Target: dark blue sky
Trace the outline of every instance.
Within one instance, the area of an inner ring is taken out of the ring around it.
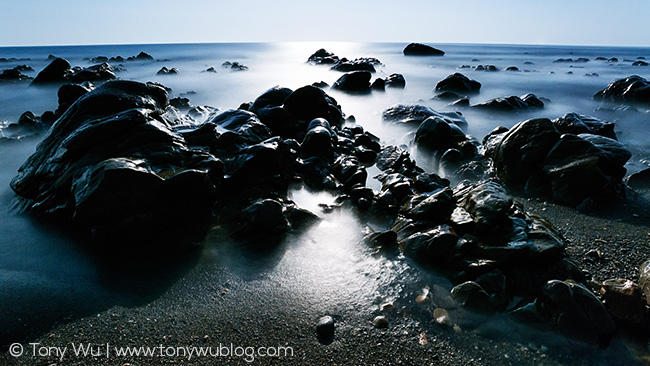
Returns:
[[[437,1],[335,0],[308,1],[304,0],[229,0],[225,1],[203,0],[113,0],[104,2],[83,0],[14,0],[3,2],[0,18],[0,45],[105,44],[144,43],[332,41],[350,41],[496,43],[650,46],[650,28],[647,24],[650,13],[650,0],[540,0],[536,1],[490,0]]]

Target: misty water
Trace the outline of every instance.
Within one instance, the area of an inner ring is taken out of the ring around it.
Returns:
[[[152,55],[157,61],[123,63],[126,70],[116,73],[120,79],[158,82],[173,89],[169,97],[186,96],[194,106],[205,105],[223,109],[236,108],[242,103],[252,101],[266,89],[278,85],[294,89],[323,80],[331,85],[342,75],[326,66],[312,66],[304,61],[321,47],[342,57],[377,57],[383,64],[372,79],[400,72],[406,79],[406,89],[391,89],[366,95],[353,95],[327,90],[339,103],[347,116],[354,115],[357,123],[389,144],[408,144],[410,130],[381,123],[381,112],[393,104],[424,104],[438,111],[454,111],[446,102],[431,100],[436,83],[456,71],[482,83],[481,93],[470,100],[473,105],[492,98],[531,93],[548,99],[544,109],[526,113],[499,114],[467,109],[461,110],[469,125],[467,133],[479,140],[497,126],[510,127],[522,120],[537,117],[557,118],[570,111],[616,122],[616,133],[634,154],[627,167],[630,173],[650,166],[650,114],[644,110],[607,110],[591,97],[614,80],[635,74],[650,79],[650,67],[631,66],[640,57],[650,58],[650,48],[577,47],[433,44],[447,53],[442,57],[406,57],[401,53],[405,44],[295,43],[290,44],[212,44],[81,46],[0,48],[0,58],[30,59],[0,63],[0,70],[27,63],[37,71],[26,74],[34,76],[49,63],[46,59],[50,54],[67,59],[74,66],[91,66],[85,58],[100,56],[135,56],[142,50]],[[0,143],[0,311],[3,315],[3,342],[13,334],[37,335],[57,323],[102,311],[114,305],[146,303],[157,292],[124,291],[83,249],[87,240],[17,213],[11,209],[12,193],[9,182],[25,159],[33,152],[38,140]],[[430,271],[419,269],[403,257],[378,253],[361,242],[363,226],[347,211],[324,214],[318,204],[332,202],[334,198],[327,194],[315,194],[298,187],[290,195],[298,204],[318,214],[323,220],[304,233],[290,235],[271,259],[250,258],[234,243],[221,242],[209,236],[200,254],[162,285],[163,290],[195,265],[214,265],[237,269],[244,279],[248,271],[269,281],[287,283],[298,299],[312,303],[339,302],[372,308],[399,299],[405,292],[414,293],[440,288],[441,293],[451,288],[450,281]],[[38,115],[57,108],[56,87],[29,87],[28,83],[2,83],[0,87],[0,122],[15,122],[24,111],[31,111]],[[496,65],[501,71],[489,72],[458,68],[462,65]],[[232,71],[220,66],[225,61],[237,61],[249,67],[247,71]],[[156,76],[162,66],[180,69],[179,75]],[[555,63],[556,58],[589,58],[586,63]],[[617,58],[619,62],[597,61],[596,57]],[[377,189],[377,183],[371,183],[372,170],[367,185]],[[520,71],[503,71],[510,66],[516,66]],[[212,66],[218,73],[202,72]],[[49,309],[46,315],[38,310]]]

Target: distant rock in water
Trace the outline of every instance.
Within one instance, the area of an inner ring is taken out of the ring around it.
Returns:
[[[176,75],[180,73],[179,69],[175,68],[168,69],[167,67],[163,66],[157,73],[157,75]]]
[[[650,65],[649,63],[644,61],[639,60],[634,62],[633,61],[632,66],[646,66]]]
[[[136,56],[132,56],[127,58],[126,61],[153,61],[154,59],[152,56],[147,53],[142,51]]]
[[[609,84],[606,88],[601,90],[594,95],[594,99],[612,102],[638,104],[650,104],[650,82],[642,77],[634,75],[623,79],[619,79]]]
[[[70,80],[74,83],[81,83],[85,81],[91,82],[98,81],[103,81],[115,79],[114,69],[107,63],[103,63],[103,64],[91,66],[76,72],[71,76]]]
[[[521,97],[514,96],[495,98],[479,104],[472,106],[474,108],[500,112],[517,112],[526,111],[531,109],[544,108],[544,102],[542,101],[533,94],[529,93]]]
[[[459,73],[455,73],[448,76],[444,79],[437,83],[435,88],[435,92],[441,93],[442,92],[451,92],[459,94],[463,94],[467,95],[479,93],[481,87],[481,83],[475,80],[471,80],[463,74]]]
[[[444,56],[445,52],[430,46],[418,43],[412,43],[407,45],[403,51],[403,54],[409,56]]]
[[[30,81],[34,79],[24,74],[19,70],[15,68],[13,69],[9,69],[3,70],[0,74],[0,82],[9,82]]]
[[[223,69],[224,68],[230,69],[232,71],[243,71],[248,70],[248,66],[242,64],[236,61],[234,62],[226,61],[221,65]]]
[[[339,62],[339,57],[332,53],[324,49],[319,49],[309,57],[307,62],[315,65],[326,64],[335,64]]]
[[[345,57],[338,62],[330,69],[343,72],[362,71],[376,72],[375,66],[379,66],[383,64],[376,58],[359,58],[352,60],[347,60]]]
[[[393,73],[384,79],[386,87],[397,88],[403,89],[406,85],[406,81],[403,75],[401,74]]]
[[[201,240],[208,226],[212,206],[216,198],[216,188],[223,174],[223,164],[213,156],[205,152],[190,150],[181,136],[172,131],[173,125],[161,116],[169,104],[166,91],[158,86],[129,81],[110,81],[80,97],[57,122],[38,146],[35,153],[24,163],[10,185],[21,200],[22,207],[33,214],[69,220],[91,232],[97,241],[106,244],[108,248],[126,247],[136,252],[143,248],[161,250],[165,245],[180,246],[189,241]]]
[[[49,65],[44,68],[36,77],[33,82],[33,84],[37,84],[60,83],[68,81],[72,74],[71,66],[69,62],[62,58],[54,58]]]

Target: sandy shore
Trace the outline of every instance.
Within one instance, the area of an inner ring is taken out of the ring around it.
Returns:
[[[431,320],[430,310],[413,301],[416,293],[406,286],[402,291],[403,300],[396,301],[394,310],[384,312],[390,324],[386,329],[374,328],[372,319],[381,313],[377,305],[360,297],[359,301],[320,297],[318,287],[299,290],[267,270],[274,260],[252,261],[249,268],[230,266],[218,260],[220,250],[208,247],[187,271],[158,292],[153,290],[149,300],[133,304],[114,305],[96,314],[60,323],[38,338],[23,340],[24,355],[15,359],[5,350],[0,357],[0,364],[51,365],[161,365],[248,364],[247,357],[199,357],[175,356],[142,356],[124,357],[116,355],[114,347],[211,347],[216,350],[220,345],[248,347],[292,347],[293,357],[256,357],[253,364],[420,365],[620,365],[642,364],[643,346],[620,334],[606,350],[569,341],[549,333],[535,334],[496,318],[481,327],[468,328],[439,325]],[[636,280],[639,265],[650,257],[649,212],[645,197],[630,202],[617,209],[585,215],[570,208],[528,199],[521,200],[527,210],[544,216],[560,229],[569,241],[567,254],[596,281],[619,277]],[[71,350],[60,360],[53,354],[34,357],[31,342],[38,342],[39,346],[58,347],[83,344],[103,349],[109,344],[109,358],[104,350],[101,357],[74,357]],[[332,315],[336,322],[335,338],[331,344],[319,343],[314,327],[322,315]],[[592,249],[600,250],[601,258],[594,260],[585,255]]]

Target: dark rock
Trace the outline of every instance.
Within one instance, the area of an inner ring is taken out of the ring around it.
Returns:
[[[650,167],[645,169],[631,175],[626,178],[626,183],[632,188],[638,190],[650,190]]]
[[[176,68],[174,68],[168,69],[168,68],[163,66],[157,73],[157,75],[174,75],[179,74],[180,71]]]
[[[467,138],[459,126],[449,122],[449,119],[446,119],[438,117],[429,117],[421,123],[416,132],[414,142],[419,147],[431,151],[438,152],[448,150],[446,149],[457,147],[460,142],[467,140]]]
[[[641,290],[637,284],[629,280],[620,278],[618,279],[610,279],[603,282],[600,292],[605,305],[615,319],[632,322],[632,324],[644,324],[645,320],[645,303],[643,299]]]
[[[640,76],[634,75],[623,79],[619,79],[610,84],[605,88],[595,94],[594,99],[611,102],[628,103],[650,104],[650,82]]]
[[[475,108],[483,109],[500,112],[512,112],[525,111],[538,108],[543,108],[544,103],[533,94],[527,94],[521,97],[514,96],[495,98],[473,106]]]
[[[228,61],[226,61],[220,65],[224,68],[230,69],[232,71],[243,71],[248,70],[248,66],[242,64],[236,61],[232,62]]]
[[[448,225],[439,225],[425,232],[416,232],[400,242],[403,254],[424,264],[433,264],[443,262],[449,259],[449,254],[456,245],[458,238],[452,231]]]
[[[376,316],[373,320],[373,324],[376,328],[383,329],[388,327],[389,323],[386,317],[382,315],[380,316]]]
[[[643,61],[639,60],[640,61],[636,61],[632,63],[632,66],[646,66],[650,65],[648,62]]]
[[[185,98],[178,97],[170,99],[170,105],[182,111],[186,112],[190,109],[192,108],[189,98]]]
[[[598,135],[614,139],[618,139],[614,130],[614,123],[606,122],[601,121],[595,118],[576,114],[577,113],[568,113],[561,117],[552,121],[560,133],[565,134],[574,134],[576,135],[586,133]]]
[[[134,251],[155,246],[179,248],[189,241],[201,240],[209,225],[213,205],[216,199],[216,187],[223,175],[223,164],[212,155],[188,149],[182,137],[173,132],[171,123],[160,117],[168,104],[167,92],[158,86],[128,81],[111,81],[82,96],[61,116],[34,153],[23,165],[11,183],[12,188],[22,199],[22,207],[35,214],[69,220],[89,230],[98,242],[114,247],[123,245]]]
[[[70,77],[72,73],[71,67],[70,63],[66,60],[62,58],[56,58],[51,61],[51,63],[42,70],[36,77],[33,82],[33,84],[61,83],[67,81]]]
[[[618,58],[611,58],[607,60],[609,63],[615,63],[619,62]]]
[[[154,59],[152,56],[145,52],[141,51],[137,56],[132,56],[127,58],[127,61],[153,61]]]
[[[0,82],[9,81],[29,81],[34,79],[24,74],[22,74],[20,70],[14,69],[5,69],[0,75]]]
[[[397,88],[405,88],[406,84],[405,77],[401,74],[394,73],[385,78],[385,83],[386,87]]]
[[[507,71],[513,71],[517,72],[520,71],[519,68],[518,68],[514,66],[509,66],[511,67],[508,67],[504,70]]]
[[[439,224],[447,222],[455,208],[455,200],[453,196],[453,192],[448,188],[444,188],[430,194],[413,195],[410,199],[402,208],[400,212],[407,217],[420,221],[427,221],[435,224]]]
[[[316,327],[316,332],[318,337],[320,341],[326,343],[329,339],[329,343],[334,337],[335,330],[335,326],[334,319],[330,316],[324,316],[320,318]]]
[[[381,91],[385,91],[386,85],[386,84],[385,80],[381,78],[378,78],[374,80],[370,87],[373,90]]]
[[[477,231],[483,233],[493,231],[498,231],[501,227],[511,225],[511,221],[509,213],[513,204],[512,198],[508,195],[505,189],[497,183],[493,182],[488,182],[477,186],[470,191],[459,203],[472,217],[476,225]]]
[[[364,92],[366,93],[370,91],[370,85],[371,73],[367,71],[355,71],[353,72],[347,73],[342,76],[333,84],[332,89],[335,89],[348,92]]]
[[[25,65],[18,65],[13,68],[13,70],[16,70],[21,72],[30,71],[35,71],[31,66]]]
[[[437,84],[435,88],[435,92],[450,92],[467,95],[479,93],[482,84],[475,80],[471,80],[462,74],[458,73],[453,74],[448,76]]]
[[[283,207],[280,202],[270,199],[261,199],[254,202],[244,209],[236,219],[236,229],[232,230],[232,235],[239,240],[254,241],[266,240],[270,238],[283,234],[289,229],[289,224],[283,213]]]
[[[328,95],[322,90],[313,86],[304,86],[296,90],[284,99],[283,108],[290,114],[293,119],[304,122],[304,129],[309,122],[317,118],[324,118],[334,127],[341,127],[344,121],[342,113],[335,100]]]
[[[213,67],[209,67],[209,68],[201,72],[216,73],[217,73],[216,69]]]
[[[376,165],[381,170],[390,173],[399,172],[408,175],[413,175],[418,172],[415,162],[410,158],[410,154],[402,148],[397,146],[385,146],[378,155]]]
[[[491,297],[478,283],[472,281],[468,281],[454,287],[451,291],[451,294],[456,303],[461,307],[469,310],[484,314],[494,313],[495,307]]]
[[[334,157],[333,134],[328,122],[324,119],[320,118],[311,122],[310,124],[315,126],[309,129],[301,145],[301,152],[308,156],[317,156],[328,162],[333,162]],[[314,124],[315,121],[319,123]]]
[[[379,60],[372,58],[359,58],[352,60],[343,59],[330,68],[333,70],[342,72],[363,71],[367,71],[372,73],[376,72],[375,65],[381,65],[381,62]]]
[[[425,120],[430,117],[437,117],[451,124],[453,124],[464,129],[467,127],[467,122],[460,112],[437,112],[429,107],[420,105],[405,105],[399,104],[390,107],[383,111],[382,116],[382,121],[402,125],[406,125],[414,127],[418,126]]]
[[[294,205],[290,207],[285,210],[284,214],[292,230],[302,230],[320,221],[320,217],[313,213],[305,209],[300,208]]]
[[[452,102],[452,101],[456,101],[464,97],[460,95],[453,92],[445,91],[433,97],[432,99],[436,100]]]
[[[327,83],[323,81],[319,81],[321,82],[316,82],[312,83],[312,87],[313,86],[323,89],[330,87],[331,86]]]
[[[407,45],[403,51],[404,55],[411,56],[444,56],[445,52],[430,46],[418,43],[412,43]]]
[[[537,301],[538,311],[562,333],[603,347],[607,346],[615,330],[615,325],[604,306],[590,291],[580,284],[568,281],[551,280],[543,286],[542,292]]]
[[[329,52],[324,49],[320,49],[314,53],[309,57],[307,62],[315,65],[324,64],[334,64],[339,62],[339,57],[334,54]]]
[[[92,66],[76,72],[72,75],[71,80],[74,83],[81,83],[85,81],[93,82],[94,81],[102,81],[115,79],[114,69],[107,63]]]
[[[59,106],[55,112],[55,117],[57,118],[61,116],[72,104],[82,96],[96,88],[90,83],[83,83],[81,84],[65,84],[60,87],[57,93]]]

